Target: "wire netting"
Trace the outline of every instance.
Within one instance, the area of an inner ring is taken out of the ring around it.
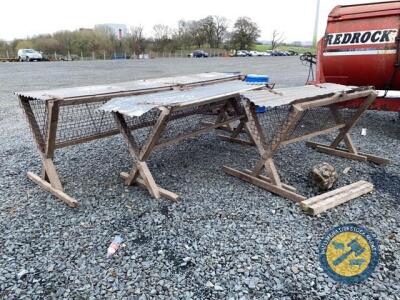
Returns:
[[[33,115],[37,123],[39,128],[39,132],[38,132],[43,138],[44,139],[46,133],[47,121],[47,108],[44,101],[40,100],[32,100],[28,103],[30,103],[32,109]]]
[[[106,101],[100,101],[98,102],[91,102],[72,105],[60,106],[56,138],[56,144],[60,145],[65,145],[71,142],[79,142],[119,133],[116,123],[112,115],[99,109]],[[220,116],[220,112],[223,107],[224,102],[216,104],[209,104],[185,109],[174,112],[169,116],[169,121],[160,138],[160,143],[186,133],[190,133],[206,127],[211,122],[215,122]],[[161,113],[159,109],[155,108],[139,117],[126,117],[125,119],[128,126],[132,130],[132,134],[137,144],[141,147],[147,139],[151,132],[153,127]],[[37,100],[30,101],[34,116],[40,129],[40,134],[44,138],[46,134],[47,118],[47,109],[45,101]],[[226,117],[231,117],[235,114],[230,106]]]
[[[283,137],[282,133],[290,121],[293,114],[293,108],[289,105],[266,109],[268,110],[264,113],[258,114],[258,118],[265,137],[265,144],[267,147],[271,147],[273,143],[284,138],[286,140],[297,138],[319,131],[331,128],[338,125],[332,112],[329,107],[321,107],[309,109],[305,111],[295,126]],[[357,110],[344,108],[337,110],[337,115],[339,123],[342,124],[349,121],[353,117]]]
[[[206,127],[210,123],[214,123],[217,119],[219,114],[217,109],[210,105],[200,106],[186,109],[171,113],[170,119],[163,133],[160,138],[160,143],[178,137],[179,135],[188,134],[196,131]]]

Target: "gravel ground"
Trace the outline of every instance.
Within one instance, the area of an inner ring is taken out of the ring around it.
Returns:
[[[205,71],[237,71],[271,74],[272,80],[284,85],[303,85],[308,70],[296,58],[277,57],[273,58],[195,59],[162,59],[143,61],[32,63],[0,63],[0,146],[1,168],[0,189],[0,299],[33,299],[54,298],[77,299],[148,299],[177,298],[216,299],[220,298],[243,299],[400,299],[400,202],[399,197],[400,175],[400,158],[399,154],[400,124],[395,114],[369,111],[352,133],[355,143],[365,151],[392,159],[392,164],[385,168],[329,156],[306,149],[303,142],[283,148],[276,160],[282,176],[306,195],[313,194],[306,175],[313,165],[323,161],[333,164],[339,172],[350,166],[352,171],[340,178],[338,186],[363,179],[373,182],[377,189],[371,194],[331,210],[318,218],[304,215],[298,206],[284,199],[224,174],[221,169],[222,164],[245,167],[257,159],[255,148],[223,142],[211,133],[156,152],[151,158],[149,165],[160,185],[180,194],[183,198],[176,204],[151,198],[148,193],[137,187],[125,188],[118,176],[119,172],[130,168],[130,159],[125,145],[119,136],[56,151],[56,163],[67,191],[82,203],[78,209],[70,209],[28,181],[25,174],[27,170],[40,171],[40,162],[26,124],[12,91],[114,82]],[[323,272],[318,261],[318,245],[325,232],[334,226],[347,223],[355,223],[369,228],[380,242],[380,262],[374,274],[362,284],[346,285],[336,283]],[[105,256],[110,241],[117,233],[124,238],[123,246],[111,260]],[[361,127],[367,127],[367,136],[360,136]]]

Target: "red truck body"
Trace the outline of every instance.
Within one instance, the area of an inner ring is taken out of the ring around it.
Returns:
[[[318,42],[316,82],[330,82],[348,85],[367,86],[374,86],[379,92],[380,97],[375,102],[371,108],[392,111],[400,111],[400,65],[399,41],[400,19],[400,1],[374,3],[340,6],[336,6],[329,14],[325,37]],[[357,106],[356,100],[346,106]]]

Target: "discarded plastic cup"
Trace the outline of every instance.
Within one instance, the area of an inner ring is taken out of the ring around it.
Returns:
[[[107,253],[107,258],[111,257],[112,256],[117,252],[120,247],[121,244],[123,240],[122,237],[118,236],[115,236],[113,240],[108,248]]]
[[[367,134],[367,129],[366,128],[362,128],[361,134],[362,136],[366,136]]]

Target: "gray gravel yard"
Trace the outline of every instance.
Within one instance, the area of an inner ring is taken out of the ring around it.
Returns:
[[[221,168],[223,164],[246,167],[258,157],[255,148],[224,142],[212,133],[158,151],[150,159],[149,166],[161,186],[181,195],[181,202],[174,204],[165,199],[155,200],[145,191],[137,187],[125,187],[118,174],[130,169],[131,162],[125,143],[117,136],[56,151],[56,163],[67,192],[80,201],[80,208],[71,209],[30,182],[25,175],[28,170],[40,171],[40,161],[27,126],[13,91],[97,84],[211,71],[237,71],[269,74],[274,82],[288,86],[304,84],[308,70],[296,57],[261,57],[253,58],[163,59],[132,61],[56,62],[30,63],[0,63],[0,156],[1,160],[0,195],[0,299],[192,299],[400,299],[400,122],[394,113],[368,112],[351,133],[354,141],[363,151],[390,158],[393,163],[385,167],[328,156],[308,149],[303,142],[282,149],[275,158],[281,174],[304,195],[314,195],[308,179],[308,173],[312,166],[323,161],[331,163],[341,173],[347,166],[352,168],[347,175],[341,174],[338,187],[364,178],[376,185],[373,193],[331,210],[317,218],[303,214],[299,206],[266,191],[224,174]],[[327,231],[335,226],[354,222],[369,229],[380,243],[380,262],[375,272],[364,283],[353,285],[339,284],[328,277],[321,268],[318,257],[319,242]],[[106,252],[112,238],[119,234],[124,238],[124,244],[114,257],[107,259]],[[361,136],[361,127],[367,128],[367,136]],[[329,141],[325,136],[320,141]]]

